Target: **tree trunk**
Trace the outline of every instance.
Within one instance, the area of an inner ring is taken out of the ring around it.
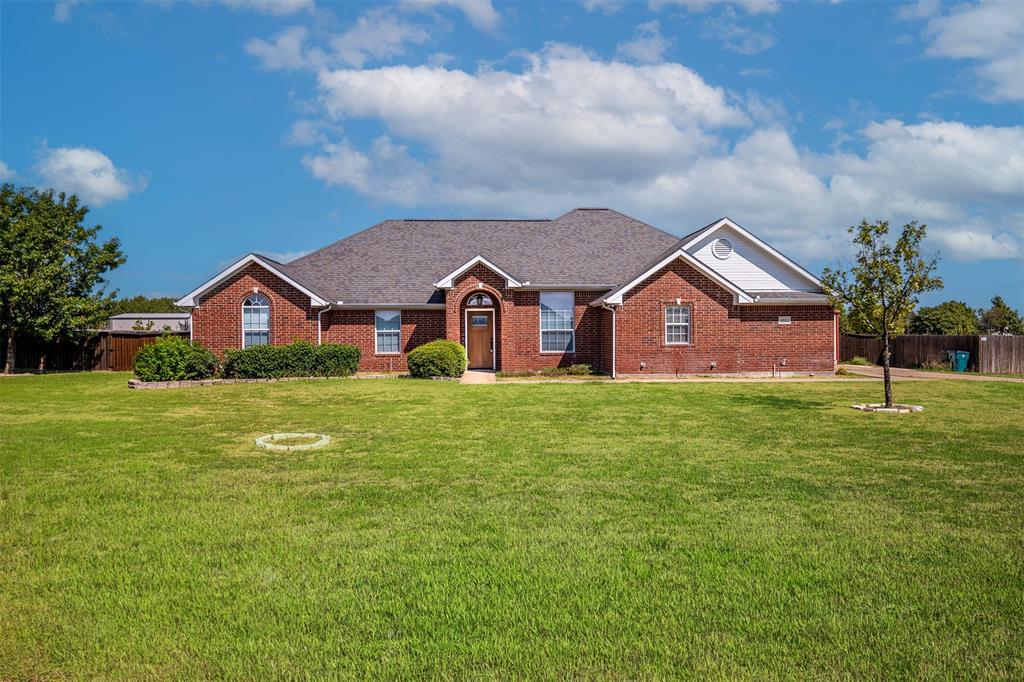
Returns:
[[[883,369],[883,376],[885,399],[885,407],[892,407],[892,401],[891,377],[890,366],[890,337],[887,329],[883,333],[883,347],[882,351]]]
[[[3,372],[6,374],[10,374],[13,372],[15,360],[15,335],[13,330],[8,331],[6,359]]]
[[[45,371],[46,365],[46,349],[45,345],[41,345],[39,353],[38,369],[39,373]]]

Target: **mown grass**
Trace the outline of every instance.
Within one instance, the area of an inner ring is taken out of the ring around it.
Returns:
[[[927,406],[921,415],[861,414],[847,405],[879,398],[875,383],[769,384],[573,384],[462,386],[448,382],[382,380],[256,384],[159,391],[128,391],[125,375],[95,374],[0,379],[0,678],[265,678],[269,677],[640,678],[1024,678],[1024,422],[1024,386],[997,382],[909,382],[896,385],[897,399]],[[324,449],[276,454],[254,447],[255,436],[281,431],[329,433],[335,440]]]

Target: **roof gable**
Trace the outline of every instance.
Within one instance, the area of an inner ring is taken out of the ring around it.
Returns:
[[[647,279],[661,270],[674,261],[680,259],[688,263],[700,272],[733,294],[735,303],[754,303],[754,297],[681,248],[676,248],[632,277],[628,282],[592,303],[592,305],[606,304],[611,305],[622,305],[624,295],[638,286]]]
[[[751,291],[822,291],[820,280],[752,233],[725,217],[681,239],[681,247],[715,270]],[[723,236],[733,244],[733,253],[728,259],[722,260],[713,255],[711,249],[715,241]]]
[[[175,305],[186,307],[193,307],[198,306],[200,297],[229,277],[240,271],[249,264],[257,264],[279,277],[293,287],[310,297],[311,306],[326,306],[329,302],[317,293],[295,279],[292,273],[287,272],[287,266],[254,253],[249,253],[177,301]]]
[[[523,286],[523,283],[516,279],[481,255],[477,255],[453,271],[446,275],[433,285],[442,289],[451,289],[454,285],[454,281],[461,275],[469,270],[477,264],[481,264],[500,276],[506,279],[507,288],[517,288]]]

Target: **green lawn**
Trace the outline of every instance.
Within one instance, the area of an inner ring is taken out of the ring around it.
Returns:
[[[881,398],[878,383],[513,384],[476,386],[404,380],[294,382],[129,392],[124,374],[92,374],[0,379],[0,679],[228,677],[670,678],[1024,678],[1024,384],[930,381],[896,384],[896,399],[926,405],[922,414],[895,416],[856,412],[848,404]],[[327,433],[335,440],[321,450],[280,453],[255,448],[254,437],[280,431]]]

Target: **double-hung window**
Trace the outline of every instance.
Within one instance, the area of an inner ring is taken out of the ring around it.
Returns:
[[[270,343],[270,324],[269,320],[270,302],[264,295],[253,293],[246,297],[242,302],[243,332],[243,349],[259,345],[266,345]]]
[[[670,306],[665,309],[665,338],[666,344],[671,345],[689,344],[691,339],[690,306]]]
[[[401,342],[401,312],[397,310],[377,310],[375,314],[376,346],[376,354],[400,354]]]
[[[574,328],[574,293],[570,291],[548,291],[540,293],[540,314],[541,352],[550,352],[571,353],[575,351]]]

